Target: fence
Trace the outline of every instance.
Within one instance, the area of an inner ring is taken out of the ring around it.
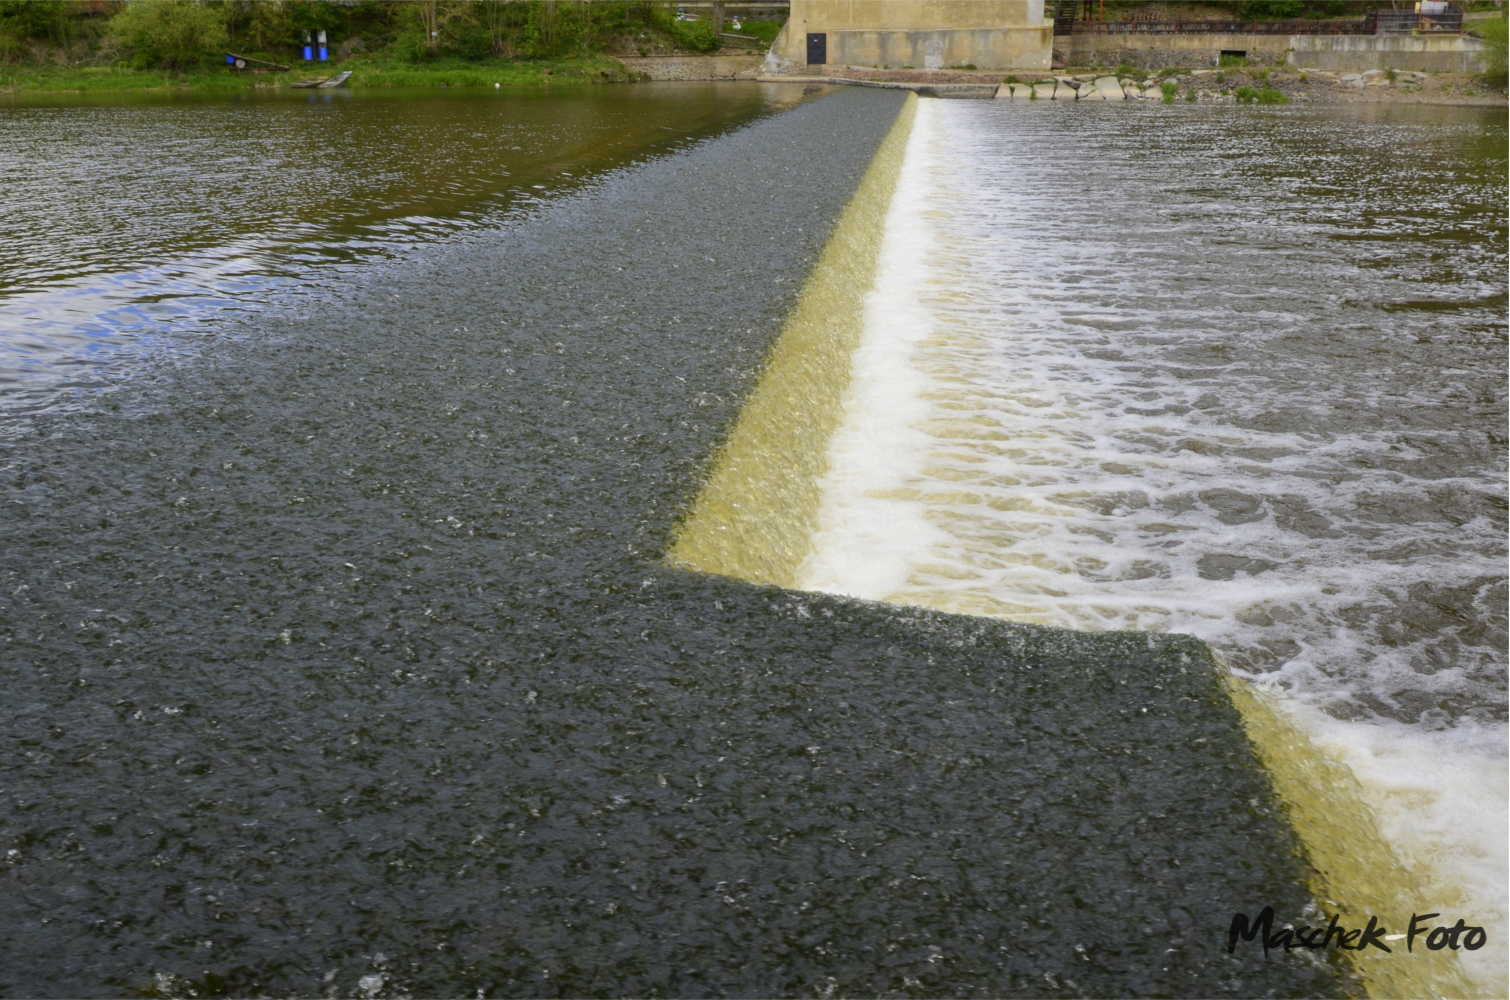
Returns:
[[[1266,21],[1232,20],[1142,20],[1120,21],[1077,20],[1075,16],[1076,4],[1067,0],[1059,4],[1054,21],[1054,35],[1173,35],[1196,34],[1271,35],[1376,35],[1461,34],[1463,25],[1463,10],[1450,2],[1427,2],[1419,4],[1423,11],[1375,10],[1362,19],[1322,20],[1301,19]]]

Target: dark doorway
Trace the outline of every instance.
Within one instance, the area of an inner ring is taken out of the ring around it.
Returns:
[[[807,33],[807,65],[825,65],[827,61],[826,50],[826,33]]]

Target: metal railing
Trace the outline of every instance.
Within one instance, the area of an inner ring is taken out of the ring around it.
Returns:
[[[1141,20],[1119,21],[1077,20],[1075,14],[1078,5],[1068,0],[1063,0],[1057,6],[1054,27],[1054,35],[1174,35],[1197,34],[1262,35],[1379,35],[1460,34],[1463,29],[1463,9],[1453,3],[1428,2],[1419,4],[1420,10],[1377,10],[1360,19],[1319,20],[1301,19],[1265,21],[1237,20]]]
[[[1421,3],[1421,12],[1413,11],[1381,10],[1370,12],[1367,19],[1375,24],[1374,34],[1386,35],[1439,34],[1460,34],[1463,28],[1464,11],[1454,4]]]
[[[1136,35],[1209,34],[1282,35],[1317,34],[1344,35],[1374,34],[1363,19],[1335,20],[1303,20],[1280,21],[1210,20],[1166,21],[1074,21],[1065,23],[1066,31],[1056,20],[1055,34]]]

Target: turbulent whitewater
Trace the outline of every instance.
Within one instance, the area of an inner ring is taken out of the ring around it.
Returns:
[[[1353,765],[1400,852],[1450,897],[1498,926],[1498,946],[1475,955],[1480,979],[1504,980],[1505,706],[1505,131],[1502,111],[1098,109],[927,101],[922,103],[891,211],[843,425],[833,440],[814,550],[799,574],[804,588],[1078,629],[1182,631],[1207,639],[1241,675],[1280,693],[1322,746]]]

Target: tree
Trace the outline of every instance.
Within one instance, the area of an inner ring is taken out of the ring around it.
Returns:
[[[224,50],[227,43],[227,32],[219,11],[198,0],[133,0],[111,19],[110,30],[132,53],[132,62],[139,67],[184,68],[202,63],[206,58]]]

